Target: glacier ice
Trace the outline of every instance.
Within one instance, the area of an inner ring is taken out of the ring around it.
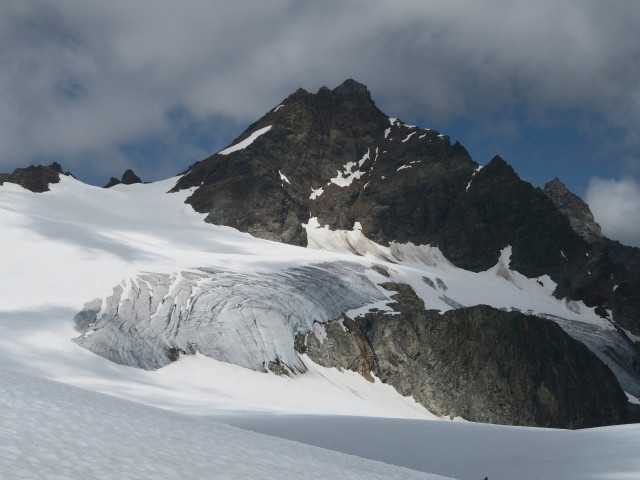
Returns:
[[[75,317],[75,328],[81,335],[73,340],[83,347],[116,363],[150,369],[158,369],[176,359],[180,353],[189,354],[201,353],[212,358],[264,372],[269,362],[278,361],[302,373],[306,369],[294,350],[294,335],[313,331],[314,323],[324,323],[341,318],[342,313],[387,298],[365,275],[366,266],[349,262],[331,262],[293,268],[277,273],[244,273],[212,268],[200,268],[174,274],[158,273],[141,273],[134,279],[114,287],[113,294],[105,299],[93,299]]]

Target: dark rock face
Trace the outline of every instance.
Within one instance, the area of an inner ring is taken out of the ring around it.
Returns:
[[[581,343],[571,338],[557,325],[551,321],[514,312],[504,312],[484,305],[450,311],[441,316],[437,311],[413,309],[403,299],[400,314],[390,315],[382,312],[370,313],[355,320],[344,319],[344,327],[334,323],[325,326],[326,337],[321,341],[314,335],[298,336],[296,347],[322,366],[351,369],[370,379],[372,373],[404,395],[410,395],[433,413],[445,416],[460,416],[468,420],[501,424],[567,428],[582,428],[626,422],[635,417],[629,412],[626,398],[611,370]],[[406,300],[408,292],[402,291],[398,294]]]
[[[0,185],[4,184],[4,182],[15,183],[33,192],[38,193],[49,191],[49,184],[60,182],[60,174],[64,174],[59,163],[55,162],[48,166],[38,165],[40,166],[31,166],[24,168],[17,168],[10,174],[0,174]],[[64,175],[71,175],[68,172]]]
[[[411,286],[394,282],[387,282],[379,284],[386,290],[395,292],[397,292],[389,297],[394,301],[393,306],[395,310],[399,312],[416,311],[425,310],[425,304],[423,300],[417,296],[415,292]]]
[[[112,187],[121,183],[121,181],[114,177],[111,177],[109,181],[103,188],[108,188]]]
[[[314,94],[299,90],[249,128],[235,143],[239,143],[261,128],[272,127],[245,149],[226,155],[216,154],[194,165],[178,183],[176,189],[199,187],[187,201],[198,211],[209,213],[208,221],[232,226],[264,238],[306,246],[306,234],[301,225],[313,216],[335,229],[351,229],[355,221],[360,221],[367,236],[383,243],[396,239],[403,242],[422,231],[421,208],[417,209],[414,201],[430,191],[423,183],[427,177],[436,188],[431,197],[441,197],[440,203],[445,202],[446,192],[456,183],[463,189],[476,166],[462,146],[452,146],[447,138],[435,132],[406,126],[397,121],[392,125],[390,119],[377,108],[366,87],[350,79],[332,91],[324,87]],[[323,188],[323,193],[312,199],[312,191]],[[396,195],[401,185],[405,195]]]
[[[387,246],[391,241],[437,245],[449,260],[460,267],[477,272],[495,266],[502,248],[512,245],[511,268],[533,278],[547,273],[558,285],[555,295],[584,301],[589,306],[598,306],[604,316],[608,308],[624,327],[640,335],[640,298],[633,298],[638,287],[622,262],[640,271],[640,259],[621,246],[609,244],[604,250],[589,241],[599,230],[579,201],[563,192],[559,182],[552,182],[544,192],[521,180],[510,166],[498,156],[481,169],[460,144],[435,131],[413,127],[385,115],[376,107],[367,88],[352,79],[332,90],[323,87],[315,95],[300,89],[246,130],[233,144],[240,144],[260,129],[271,128],[245,147],[224,155],[224,151],[191,166],[173,190],[197,187],[187,201],[196,211],[208,214],[206,221],[233,227],[262,238],[305,246],[308,242],[302,225],[312,217],[333,229],[351,230],[358,221],[366,238]],[[566,214],[576,207],[576,213]]]
[[[569,219],[572,229],[590,243],[603,239],[600,225],[596,223],[592,213],[586,203],[576,195],[569,191],[563,183],[556,177],[554,180],[546,184],[543,191],[551,200],[561,213]]]
[[[549,274],[558,284],[557,295],[565,296],[572,283],[571,278],[580,272],[582,260],[589,249],[588,244],[573,232],[567,220],[540,190],[521,180],[510,166],[501,157],[496,157],[475,175],[466,194],[450,205],[446,223],[439,233],[439,244],[445,255],[455,264],[464,268],[476,271],[488,269],[495,264],[501,248],[506,245],[512,245],[511,268],[531,277]]]
[[[111,177],[109,181],[103,188],[109,188],[116,185],[121,184],[129,185],[131,184],[142,183],[141,179],[130,169],[129,169],[124,172],[121,181],[114,177]]]
[[[124,172],[124,173],[122,177],[121,183],[127,185],[139,183],[142,183],[141,179],[130,169],[129,169]]]
[[[624,328],[636,334],[640,333],[640,297],[637,292],[640,292],[640,249],[623,245],[607,238],[602,234],[600,226],[595,220],[587,204],[576,195],[570,192],[558,178],[545,185],[544,192],[559,210],[569,221],[572,229],[590,245],[588,257],[583,260],[588,274],[577,275],[573,283],[572,294],[577,298],[584,299],[589,306],[598,305],[603,312],[607,309],[612,310],[616,322]]]

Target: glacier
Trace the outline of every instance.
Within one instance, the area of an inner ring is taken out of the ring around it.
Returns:
[[[212,268],[202,268],[175,274],[141,273],[136,278],[114,288],[113,296],[88,302],[75,318],[76,329],[82,334],[73,340],[80,345],[116,363],[148,369],[158,369],[174,361],[179,353],[192,354],[199,352],[209,357],[266,373],[270,362],[279,362],[301,373],[307,370],[294,350],[295,334],[312,332],[315,323],[323,323],[341,318],[342,313],[386,298],[365,275],[365,267],[357,263],[333,262],[288,269],[280,273],[268,274],[250,274]]]

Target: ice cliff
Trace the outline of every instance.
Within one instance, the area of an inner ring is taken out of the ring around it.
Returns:
[[[288,269],[280,273],[264,274],[250,274],[210,268],[201,268],[173,274],[159,273],[144,273],[115,287],[111,296],[87,302],[75,318],[76,329],[82,334],[73,340],[85,348],[116,363],[148,369],[158,369],[175,360],[180,353],[193,354],[199,352],[212,358],[264,372],[271,362],[284,364],[300,372],[306,370],[294,350],[295,334],[312,332],[314,324],[340,319],[342,313],[386,298],[365,275],[365,267],[355,263],[333,262]]]

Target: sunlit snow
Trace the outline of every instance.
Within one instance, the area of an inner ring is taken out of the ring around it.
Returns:
[[[342,170],[337,172],[337,176],[328,181],[341,187],[350,186],[353,180],[361,178],[366,172],[355,169],[356,167],[360,168],[370,157],[370,150],[368,150],[358,162],[349,162],[345,164]]]
[[[107,189],[90,186],[69,177],[64,177],[46,193],[35,194],[7,183],[0,187],[0,224],[3,234],[3,248],[0,253],[3,274],[0,278],[0,357],[4,366],[125,398],[180,411],[187,410],[201,414],[225,410],[296,411],[300,413],[337,413],[430,418],[430,413],[414,403],[407,409],[407,400],[391,389],[393,395],[381,394],[383,384],[371,384],[357,374],[305,366],[317,373],[290,379],[256,372],[201,356],[186,357],[158,371],[150,372],[114,364],[85,350],[71,341],[80,334],[74,330],[73,318],[87,301],[112,295],[114,286],[121,284],[129,290],[141,272],[171,275],[196,268],[213,267],[241,275],[279,275],[288,269],[336,261],[351,261],[356,257],[291,246],[257,239],[228,227],[211,226],[203,221],[205,215],[196,213],[184,201],[191,191],[167,194],[178,178],[150,184],[120,185]],[[389,397],[384,406],[375,402],[380,395]]]
[[[240,142],[225,149],[217,153],[223,155],[227,155],[237,151],[243,150],[254,142],[257,138],[266,133],[273,127],[268,126],[258,130],[254,132],[248,137]]]

